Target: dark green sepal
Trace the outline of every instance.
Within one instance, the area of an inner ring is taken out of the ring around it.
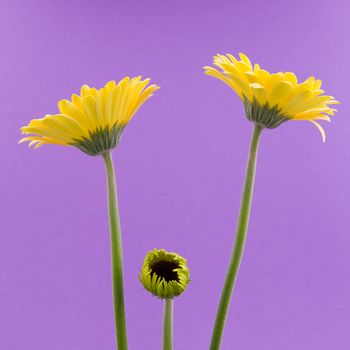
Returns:
[[[268,103],[262,106],[258,102],[255,98],[251,103],[245,96],[243,100],[246,116],[248,120],[252,121],[261,125],[264,127],[272,129],[277,127],[281,124],[291,119],[290,117],[281,113],[281,108],[278,108],[277,105],[270,107]]]
[[[107,127],[103,128],[101,127],[89,133],[89,138],[75,139],[71,145],[76,147],[85,153],[92,156],[103,154],[107,151],[115,148],[118,144],[123,130],[126,125],[116,125],[111,128]]]

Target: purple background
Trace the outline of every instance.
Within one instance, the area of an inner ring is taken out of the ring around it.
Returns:
[[[324,80],[325,91],[343,102],[331,124],[326,124],[327,142],[323,145],[317,129],[307,122],[290,122],[273,131],[265,130],[261,143],[254,200],[246,250],[221,349],[268,349],[346,350],[350,347],[350,310],[349,217],[350,175],[349,134],[350,13],[347,1],[219,1],[127,1],[2,1],[0,5],[1,54],[0,61],[1,92],[0,185],[1,227],[0,250],[0,348],[6,350],[40,350],[115,349],[111,291],[109,245],[104,168],[101,158],[91,158],[70,147],[45,146],[36,151],[16,143],[20,137],[19,128],[33,118],[57,112],[56,101],[78,91],[83,82],[99,87],[111,79],[119,80],[126,75],[144,74],[163,87],[142,108],[125,131],[119,148],[114,153],[118,178],[125,259],[126,308],[130,349],[161,349],[162,303],[143,291],[137,277],[145,253],[155,247],[176,251],[188,259],[193,281],[184,295],[175,301],[175,350],[207,349],[231,246],[237,216],[248,146],[252,125],[246,121],[241,102],[225,84],[203,74],[201,67],[210,63],[214,54],[243,52],[269,70],[292,70],[303,80],[312,74]]]

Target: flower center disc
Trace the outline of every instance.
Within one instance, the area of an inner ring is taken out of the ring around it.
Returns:
[[[177,272],[172,270],[179,268],[179,265],[176,263],[168,261],[157,261],[151,268],[151,275],[155,274],[159,277],[164,278],[166,282],[172,281],[176,281],[179,282],[179,280]]]

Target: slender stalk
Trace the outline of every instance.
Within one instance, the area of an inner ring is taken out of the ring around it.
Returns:
[[[173,312],[173,299],[169,298],[165,300],[164,307],[163,328],[163,350],[172,350],[173,346],[172,334],[173,332],[172,326]]]
[[[119,216],[119,211],[117,197],[117,191],[113,161],[110,152],[106,152],[103,156],[105,163],[107,178],[108,201],[110,230],[111,248],[112,272],[113,295],[116,333],[116,337],[118,348],[118,350],[128,350],[127,340],[125,315],[123,281],[123,260],[122,253],[121,230]]]
[[[212,335],[210,350],[216,350],[220,349],[221,341],[232,294],[241,261],[246,240],[247,231],[249,219],[254,183],[258,146],[260,137],[263,127],[255,123],[253,134],[251,140],[249,155],[247,165],[243,190],[238,221],[233,249],[226,275],[225,281],[220,300]]]

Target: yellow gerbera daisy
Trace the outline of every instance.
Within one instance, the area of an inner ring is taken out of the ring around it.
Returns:
[[[246,114],[248,119],[268,128],[274,128],[288,120],[306,120],[312,122],[320,130],[323,140],[325,140],[325,133],[321,125],[315,120],[323,120],[330,121],[330,116],[334,115],[335,109],[328,106],[339,103],[332,96],[324,95],[324,91],[320,89],[322,81],[311,77],[300,83],[298,83],[297,77],[292,72],[280,72],[272,74],[265,70],[260,68],[259,64],[252,65],[248,57],[240,52],[240,61],[230,54],[224,55],[219,55],[214,56],[214,65],[220,69],[220,70],[208,66],[204,67],[206,74],[220,79],[234,90],[244,103]]]
[[[189,281],[189,271],[186,259],[175,253],[166,251],[163,249],[155,250],[148,252],[144,260],[141,273],[139,275],[139,279],[145,288],[147,290],[159,298],[173,298],[183,293],[185,290]]]
[[[148,252],[144,260],[139,279],[145,289],[157,297],[164,300],[163,327],[163,350],[169,350],[173,349],[173,339],[172,335],[173,323],[173,299],[183,293],[186,289],[187,285],[190,281],[189,276],[190,272],[185,258],[175,253],[167,251],[163,249],[155,249],[152,251]]]
[[[117,84],[113,81],[108,82],[104,87],[98,90],[85,85],[81,87],[80,95],[73,94],[71,100],[64,99],[59,101],[58,106],[60,113],[53,115],[47,115],[41,119],[33,119],[28,125],[21,128],[22,133],[31,135],[21,139],[19,143],[29,141],[29,146],[33,145],[37,148],[44,144],[72,145],[90,155],[102,154],[109,150],[114,148],[118,144],[122,131],[140,107],[159,87],[155,84],[147,86],[150,79],[142,80],[141,76],[132,78],[126,77]]]

